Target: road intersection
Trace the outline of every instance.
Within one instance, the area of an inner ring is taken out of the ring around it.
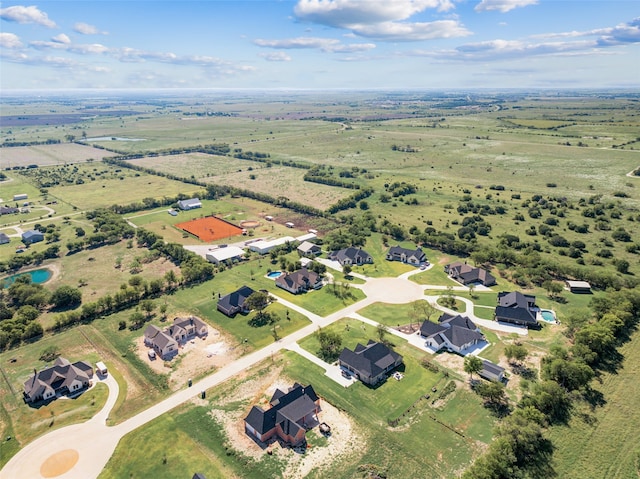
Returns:
[[[425,299],[435,304],[438,296],[425,296],[425,290],[435,290],[434,285],[419,285],[409,280],[410,275],[422,272],[417,269],[395,278],[372,278],[360,276],[366,283],[352,286],[363,290],[367,297],[332,314],[322,317],[284,299],[276,296],[276,300],[287,307],[304,315],[311,321],[309,325],[259,350],[246,355],[199,381],[189,388],[179,390],[164,400],[116,426],[107,426],[106,421],[118,395],[118,384],[110,377],[103,380],[109,387],[109,396],[103,409],[89,421],[55,430],[37,439],[20,450],[5,466],[0,473],[0,479],[37,479],[47,477],[55,477],[61,479],[88,479],[97,478],[114,452],[120,439],[127,434],[205,391],[216,386],[258,363],[283,350],[300,351],[297,341],[313,333],[320,327],[325,327],[340,319],[349,317],[374,325],[378,324],[358,314],[359,310],[376,302],[396,304],[408,303],[420,299]],[[74,450],[78,459],[67,471],[56,475],[43,475],[42,465],[59,455]],[[465,298],[459,298],[467,304],[467,315],[480,326],[504,332],[527,334],[527,329],[477,318],[473,313],[473,303]],[[393,334],[405,339],[419,348],[424,342],[416,335],[407,335],[391,329]],[[467,287],[459,286],[454,290],[467,291]],[[437,306],[448,313],[453,311]]]

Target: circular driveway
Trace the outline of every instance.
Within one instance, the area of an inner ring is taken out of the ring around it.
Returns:
[[[424,299],[424,294],[423,287],[411,281],[399,278],[368,278],[366,284],[362,285],[362,290],[369,298],[373,298],[377,301],[394,304],[402,304],[411,302],[420,299]]]

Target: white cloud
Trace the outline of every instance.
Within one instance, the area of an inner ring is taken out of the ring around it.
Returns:
[[[259,56],[263,58],[267,61],[274,62],[287,62],[292,60],[292,58],[284,52],[270,52],[266,53],[260,53]]]
[[[348,29],[355,35],[387,41],[415,41],[466,36],[471,33],[455,18],[451,19],[424,23],[416,22],[403,22],[416,14],[428,9],[437,9],[441,11],[447,11],[453,8],[452,0],[398,0],[392,1],[370,0],[299,0],[294,9],[296,16],[299,20],[312,22],[336,28]]]
[[[12,33],[0,32],[0,47],[8,49],[18,49],[23,46],[18,36]]]
[[[87,35],[92,35],[99,34],[106,35],[108,32],[103,32],[98,30],[98,28],[92,25],[82,22],[78,22],[73,27],[74,31],[80,34]]]
[[[62,33],[58,35],[51,38],[52,42],[64,44],[70,44],[71,42],[70,38],[65,34]]]
[[[32,41],[29,45],[34,48],[40,50],[52,49],[63,50],[73,53],[85,55],[96,54],[102,54],[107,53],[111,50],[104,45],[98,44],[72,44],[67,36],[62,34],[48,42],[44,41]],[[65,36],[68,42],[64,41]]]
[[[528,6],[538,4],[537,0],[482,0],[475,8],[475,12],[492,11],[498,11],[502,13],[505,13],[516,8]]]
[[[428,40],[442,38],[450,38],[466,36],[472,34],[465,27],[455,20],[440,20],[440,21],[417,23],[409,23],[387,22],[370,25],[352,25],[352,28],[358,35],[388,41],[411,41]]]
[[[384,22],[404,20],[429,8],[436,8],[442,11],[450,10],[454,6],[450,0],[396,0],[392,1],[370,0],[299,0],[293,10],[298,19],[334,27],[347,28],[353,24],[372,24]]]
[[[50,28],[56,28],[56,23],[49,19],[47,14],[39,10],[37,6],[12,6],[6,8],[0,9],[0,18],[1,18],[7,21],[23,24],[29,24],[33,23]]]
[[[337,39],[310,37],[298,37],[289,39],[275,40],[258,39],[254,40],[254,44],[263,47],[282,49],[318,49],[325,52],[343,53],[348,52],[365,51],[375,48],[375,44],[370,43],[354,44],[343,44]]]

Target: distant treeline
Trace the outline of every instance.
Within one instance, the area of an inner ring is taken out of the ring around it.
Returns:
[[[36,141],[13,141],[5,140],[0,146],[1,147],[11,147],[30,146],[43,145],[60,144],[62,140],[56,139],[46,139],[48,140]]]

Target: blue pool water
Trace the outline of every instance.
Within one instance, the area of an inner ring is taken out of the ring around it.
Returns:
[[[541,310],[540,313],[541,316],[544,321],[550,323],[556,323],[556,319],[555,314],[553,311],[549,310]]]
[[[267,275],[268,278],[274,279],[280,276],[283,273],[280,271],[271,271],[273,272],[269,272]]]
[[[15,282],[17,278],[24,276],[30,276],[32,283],[36,284],[40,284],[44,283],[50,279],[53,273],[48,269],[42,268],[27,272],[21,273],[16,274],[8,277],[1,280],[4,284],[5,288],[9,286]]]

